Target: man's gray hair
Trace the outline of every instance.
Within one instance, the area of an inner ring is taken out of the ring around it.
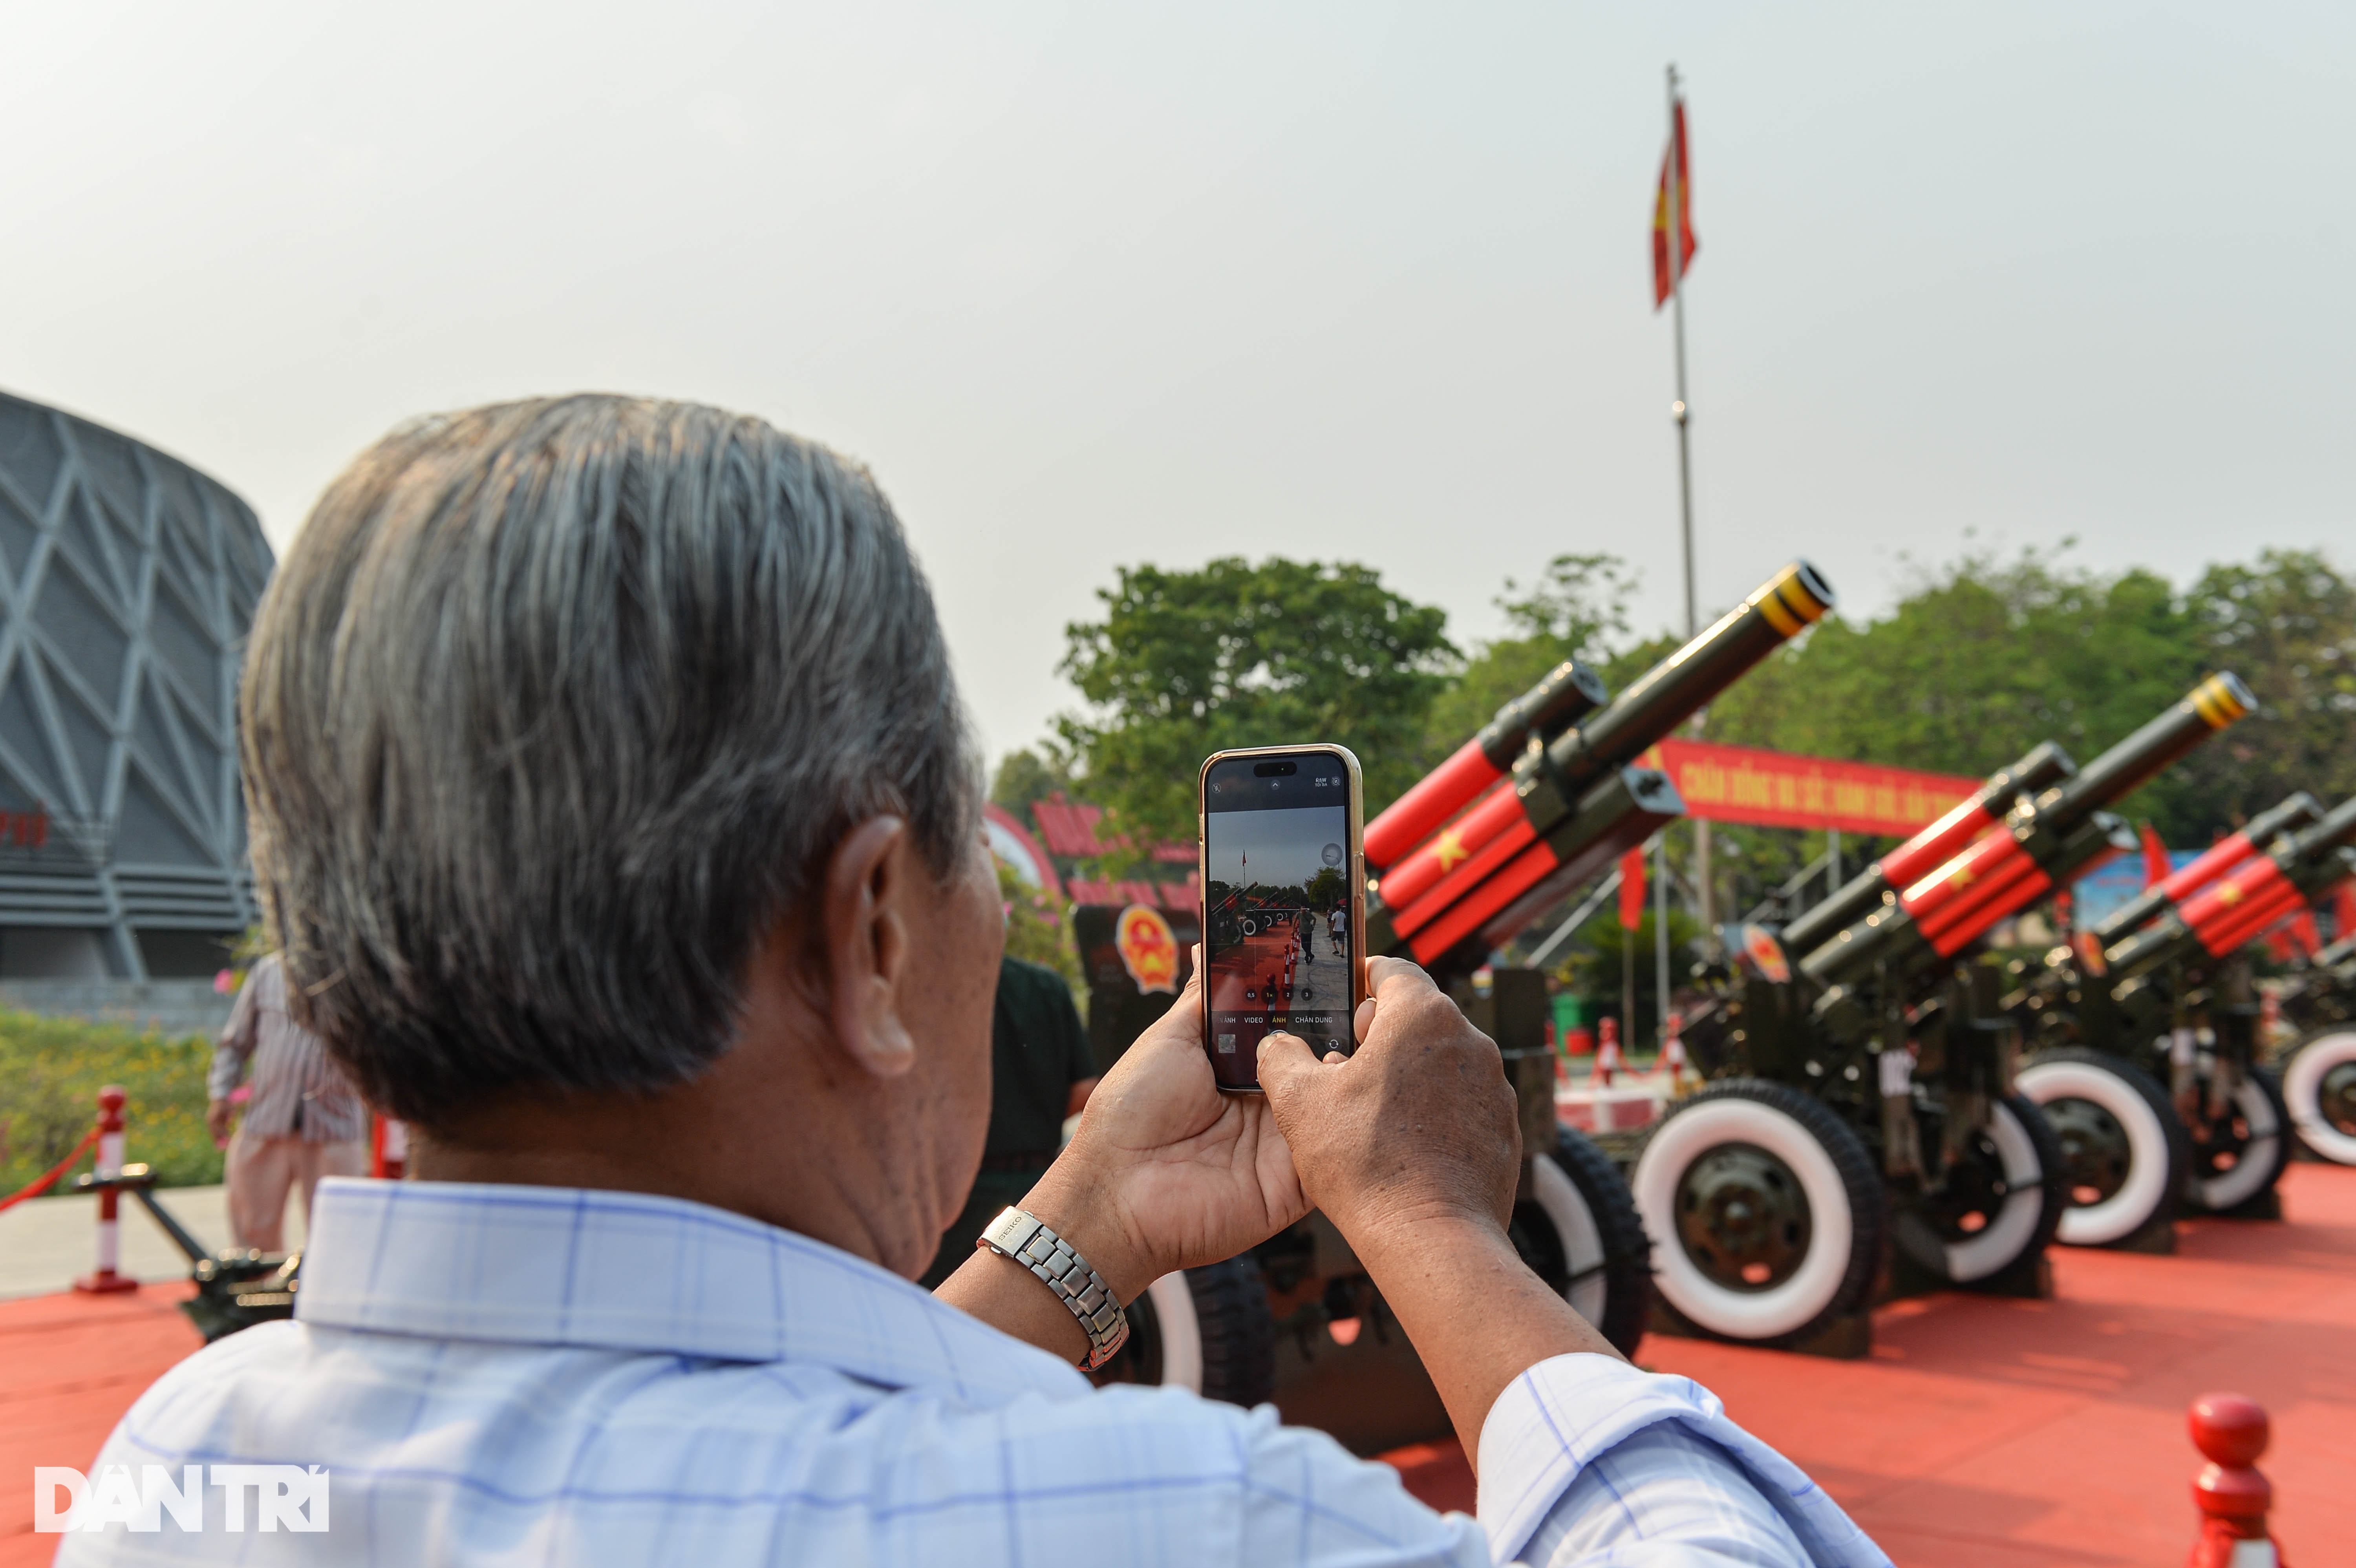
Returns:
[[[947,878],[977,829],[979,775],[930,593],[886,499],[865,469],[755,419],[689,404],[582,395],[489,407],[408,424],[363,454],[326,493],[272,581],[256,617],[240,700],[255,873],[296,1007],[381,1111],[431,1128],[488,1093],[515,1088],[650,1091],[693,1076],[732,1043],[747,961],[761,936],[804,902],[846,830],[876,813],[904,814],[931,869]]]

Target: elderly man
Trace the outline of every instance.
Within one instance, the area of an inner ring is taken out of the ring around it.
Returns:
[[[1352,1060],[1274,1035],[1260,1052],[1265,1099],[1215,1092],[1191,988],[1095,1092],[1071,1145],[935,1296],[911,1285],[972,1187],[989,1119],[991,1018],[1003,930],[964,721],[929,593],[881,491],[862,469],[755,421],[692,406],[586,397],[483,409],[399,430],[332,485],[279,571],[255,624],[241,702],[257,873],[301,1005],[373,1104],[413,1125],[412,1182],[323,1184],[295,1319],[235,1335],[168,1372],[123,1418],[99,1465],[316,1465],[333,1491],[326,1534],[202,1532],[70,1537],[60,1561],[696,1563],[1034,1565],[1081,1563],[1880,1563],[1887,1561],[1804,1476],[1731,1424],[1703,1390],[1632,1369],[1519,1262],[1505,1231],[1519,1157],[1513,1103],[1495,1051],[1411,965],[1377,960]],[[1421,1352],[1480,1475],[1480,1520],[1434,1514],[1323,1435],[1169,1390],[1092,1389],[1076,1368],[1118,1345],[1123,1305],[1163,1272],[1233,1255],[1314,1206],[1341,1228]]]

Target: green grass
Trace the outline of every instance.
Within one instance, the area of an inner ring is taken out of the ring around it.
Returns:
[[[222,1180],[223,1158],[203,1125],[212,1042],[202,1034],[174,1038],[75,1019],[0,1011],[0,1199],[12,1194],[55,1165],[90,1130],[97,1115],[97,1093],[104,1084],[119,1084],[126,1091],[126,1159],[152,1165],[161,1186],[204,1185]],[[59,1186],[60,1189],[91,1164],[87,1154]]]

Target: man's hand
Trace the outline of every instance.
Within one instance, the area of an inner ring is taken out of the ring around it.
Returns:
[[[1204,1047],[1199,951],[1196,972],[1170,1010],[1134,1043],[1092,1093],[1072,1142],[1023,1205],[1067,1237],[1127,1302],[1162,1274],[1231,1257],[1303,1217],[1309,1208],[1290,1152],[1263,1096],[1219,1093]]]
[[[1482,1428],[1502,1389],[1537,1361],[1566,1353],[1618,1354],[1520,1259],[1506,1232],[1521,1164],[1516,1105],[1497,1050],[1414,965],[1378,957],[1368,965],[1374,994],[1356,1019],[1361,1044],[1355,1056],[1317,1061],[1307,1045],[1290,1036],[1269,1036],[1261,1045],[1258,1071],[1308,1196],[1343,1232],[1431,1374],[1468,1456],[1478,1456]]]
[[[226,1147],[230,1137],[232,1108],[228,1100],[213,1099],[209,1102],[206,1114],[206,1125],[217,1147]]]
[[[1373,993],[1355,1019],[1360,1046],[1354,1057],[1317,1060],[1304,1041],[1287,1034],[1271,1034],[1261,1042],[1258,1065],[1261,1084],[1309,1200],[1355,1242],[1435,1220],[1472,1220],[1502,1232],[1511,1214],[1521,1155],[1515,1094],[1505,1081],[1498,1051],[1419,967],[1400,960],[1377,956],[1368,964]]]

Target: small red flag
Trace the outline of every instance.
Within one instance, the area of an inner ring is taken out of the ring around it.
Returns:
[[[2335,942],[2356,936],[2356,885],[2343,885],[2338,890],[2334,901],[2334,936]]]
[[[1691,223],[1691,187],[1685,110],[1681,99],[1674,107],[1672,141],[1665,155],[1657,188],[1652,239],[1656,310],[1669,300],[1673,291],[1669,255],[1671,166],[1675,166],[1677,228],[1681,240],[1677,267],[1679,279],[1688,272],[1698,245]]]
[[[1622,927],[1632,932],[1641,923],[1647,890],[1646,850],[1640,846],[1626,853],[1621,859],[1622,880],[1618,896],[1619,918]]]
[[[2151,823],[2147,819],[2141,826],[2141,837],[2147,889],[2166,880],[2172,873],[2172,865],[2168,852]]]

